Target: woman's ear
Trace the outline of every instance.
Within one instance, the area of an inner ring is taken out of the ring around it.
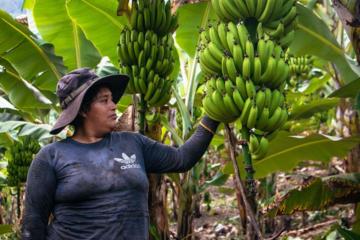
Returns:
[[[84,111],[80,111],[79,114],[81,117],[85,118],[86,117],[86,113]]]

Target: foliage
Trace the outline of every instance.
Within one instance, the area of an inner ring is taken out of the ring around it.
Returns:
[[[321,178],[315,178],[310,176],[304,179],[304,183],[297,188],[275,196],[273,202],[266,207],[268,214],[272,216],[285,214],[290,215],[297,211],[303,211],[307,210],[311,211],[318,210],[323,210],[337,203],[350,203],[359,201],[360,197],[360,173],[356,173],[352,174],[337,175]]]

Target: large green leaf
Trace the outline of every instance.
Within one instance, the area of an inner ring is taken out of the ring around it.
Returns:
[[[352,69],[352,68],[347,61],[342,48],[338,44],[334,36],[331,32],[326,24],[319,18],[309,9],[299,4],[298,5],[297,9],[299,18],[298,19],[298,28],[295,35],[295,38],[290,47],[291,52],[297,55],[303,55],[308,54],[317,56],[326,60],[334,63],[340,72],[341,75],[345,82],[350,82],[358,78],[358,76]]]
[[[356,80],[349,83],[338,89],[332,93],[331,93],[330,97],[348,97],[355,98],[356,96],[360,91],[360,78]]]
[[[176,32],[176,41],[183,50],[192,58],[195,56],[196,49],[199,37],[200,26],[206,26],[208,19],[211,18],[215,19],[215,14],[210,10],[211,6],[210,1],[208,2],[201,2],[193,4],[185,4],[181,6],[178,10],[179,14],[179,27]]]
[[[339,227],[337,230],[344,239],[345,240],[356,240],[360,239],[360,234],[357,234],[356,232],[345,229],[346,228]]]
[[[14,106],[4,98],[0,96],[0,109],[9,109],[16,110],[15,106]]]
[[[26,27],[17,22],[7,13],[1,10],[0,11],[0,56],[5,59],[14,67],[21,77],[27,81],[30,81],[40,89],[54,91],[57,81],[61,76],[65,69],[60,58],[55,56],[51,45],[40,43],[36,36],[29,31]]]
[[[268,154],[263,159],[252,162],[255,170],[255,178],[259,178],[266,177],[268,174],[280,171],[290,171],[302,161],[311,160],[324,162],[328,162],[333,156],[343,157],[355,146],[360,143],[360,137],[341,138],[315,134],[308,137],[296,136],[292,136],[289,132],[281,131],[274,140],[270,142]],[[242,156],[238,156],[238,160],[242,176],[244,176],[244,166]],[[224,173],[229,173],[233,172],[232,164],[230,163],[223,168]]]
[[[306,211],[323,210],[335,204],[342,203],[350,203],[359,201],[360,193],[360,176],[359,172],[354,174],[349,174],[337,175],[321,178],[314,178],[306,179],[303,185],[291,190],[276,195],[273,202],[269,206],[268,213],[271,215],[281,215],[285,214],[288,215],[292,214],[296,211]]]
[[[99,0],[67,0],[66,6],[72,20],[81,27],[86,36],[95,46],[102,56],[108,56],[111,62],[116,66],[118,65],[118,58],[116,49],[120,33],[127,21],[125,17],[120,17],[116,15],[118,2],[116,0],[109,0],[105,1]]]
[[[162,116],[160,118],[161,123],[171,134],[172,138],[178,146],[180,146],[184,144],[184,140],[178,135],[175,129],[170,126],[169,121],[166,117]]]
[[[308,118],[312,116],[316,113],[329,110],[329,109],[333,108],[338,105],[339,101],[340,100],[336,98],[332,99],[324,98],[326,99],[317,99],[309,103],[304,104],[300,105],[296,105],[291,109],[289,119],[292,120],[300,119],[304,118]]]
[[[188,133],[192,127],[190,114],[186,106],[177,89],[173,86],[172,89],[174,95],[176,99],[176,103],[180,114],[181,114],[183,127],[183,138],[185,138],[187,132]]]
[[[23,80],[18,74],[15,69],[11,67],[9,63],[0,58],[0,88],[7,94],[9,99],[11,103],[15,105],[16,107],[25,111],[28,109],[39,109],[37,108],[47,109],[51,108],[51,101],[47,98],[35,87],[30,83]]]
[[[52,127],[50,125],[46,124],[36,124],[23,121],[5,121],[7,122],[2,122],[0,126],[0,133],[4,133],[15,132],[14,136],[18,137],[19,136],[23,136],[30,135],[40,140],[54,137],[48,132],[50,131]]]
[[[325,84],[331,80],[331,77],[328,73],[320,78],[313,78],[311,79],[309,84],[306,89],[301,93],[303,93],[307,95],[314,93],[318,90],[325,87],[323,86],[327,85]]]
[[[63,56],[65,65],[67,66],[69,71],[81,67],[94,67],[99,62],[100,58],[99,54],[96,49],[89,40],[86,39],[81,29],[77,25],[69,16],[66,9],[65,0],[54,0],[50,1],[44,0],[36,0],[35,4],[32,11],[36,25],[42,37],[45,41],[53,43],[56,46],[55,53]],[[97,22],[94,18],[92,22]]]

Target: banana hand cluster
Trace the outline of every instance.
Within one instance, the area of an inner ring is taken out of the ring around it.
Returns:
[[[284,53],[282,47],[270,39],[260,38],[255,46],[249,39],[249,34],[244,24],[236,24],[230,22],[211,26],[206,30],[201,33],[201,44],[199,47],[199,60],[202,71],[209,76],[221,76],[230,79],[234,84],[238,75],[247,81],[251,81],[259,87],[265,87],[273,89],[279,89],[284,85],[289,76],[290,70],[288,65],[284,59]]]
[[[174,32],[178,26],[178,14],[172,15],[171,12],[171,1],[166,1],[166,3],[162,0],[133,0],[130,18],[131,28],[141,32],[149,30],[152,30],[160,37]]]
[[[9,186],[17,186],[21,183],[26,182],[28,169],[32,161],[35,154],[40,150],[40,146],[38,142],[34,139],[30,137],[26,137],[17,141],[8,149],[9,156],[7,168],[8,175],[7,180]]]
[[[256,44],[250,41],[249,32],[243,23],[236,24],[232,22],[220,23],[211,25],[200,33],[199,60],[200,66],[206,77],[206,94],[203,100],[203,108],[211,118],[225,123],[229,123],[239,119],[244,127],[248,129],[253,133],[257,132],[256,138],[252,137],[250,151],[254,159],[259,159],[264,157],[268,149],[268,136],[284,125],[288,118],[288,114],[285,104],[285,97],[282,92],[289,77],[290,69],[285,59],[284,48],[269,38],[267,34],[257,29],[257,33],[259,38]]]
[[[252,18],[257,20],[257,22],[261,23],[266,33],[273,39],[280,40],[282,47],[287,47],[294,38],[294,29],[297,23],[297,19],[296,0],[211,0],[212,7],[222,22],[232,22],[237,23]]]
[[[308,76],[309,72],[312,68],[312,62],[313,62],[310,56],[302,56],[300,57],[290,57],[288,61],[289,63],[291,75],[297,77],[304,77]]]
[[[174,44],[172,33],[177,28],[177,15],[171,15],[171,2],[167,1],[166,5],[163,0],[138,0],[132,2],[132,7],[130,21],[131,28],[125,27],[121,33],[118,45],[118,54],[120,61],[120,70],[130,76],[130,81],[127,88],[127,92],[133,94],[138,93],[143,94],[145,100],[149,106],[161,106],[167,103],[171,96],[171,86],[173,81],[169,77],[174,68],[175,61],[173,56]]]
[[[253,159],[255,159],[255,160],[263,158],[266,154],[268,150],[269,146],[269,142],[267,138],[264,136],[258,135],[253,133],[253,134],[250,135],[249,142],[249,149],[251,153]]]

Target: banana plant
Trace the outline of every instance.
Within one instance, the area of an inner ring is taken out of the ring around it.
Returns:
[[[333,156],[343,157],[355,146],[360,142],[360,137],[356,136],[345,138],[315,134],[307,137],[301,136],[293,136],[290,132],[282,131],[278,133],[277,137],[270,142],[269,147],[269,151],[265,157],[259,160],[254,162],[255,173],[254,177],[258,179],[265,177],[270,174],[281,171],[286,172],[291,170],[298,165],[301,161],[311,160],[328,163]],[[233,170],[231,164],[227,164],[223,169],[223,172],[227,174],[231,174]],[[241,155],[238,159],[239,166],[244,166]]]
[[[279,193],[278,196],[274,197],[271,202],[264,208],[269,216],[282,215],[290,215],[298,211],[307,211],[323,210],[336,204],[341,204],[356,203],[360,201],[360,173],[350,173],[346,174],[336,175],[320,178],[308,176],[304,176],[303,184],[296,188]]]

